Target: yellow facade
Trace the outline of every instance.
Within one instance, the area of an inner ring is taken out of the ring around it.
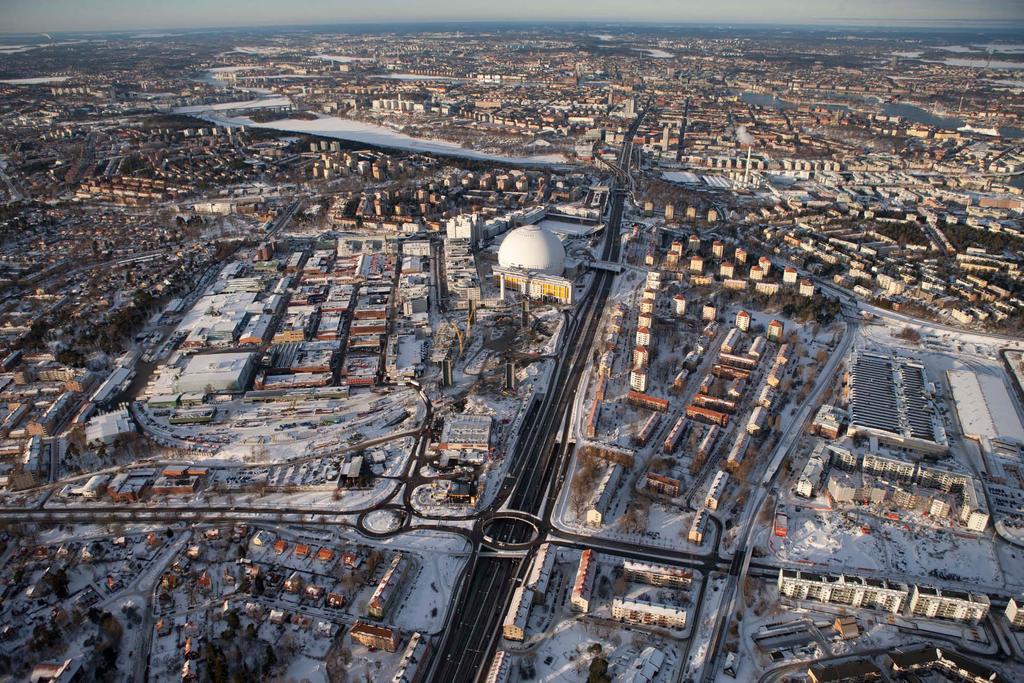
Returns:
[[[560,278],[553,280],[519,276],[506,273],[504,279],[506,287],[535,298],[548,298],[555,299],[563,303],[572,303],[572,288],[571,284]],[[495,276],[500,285],[501,276],[500,274]]]

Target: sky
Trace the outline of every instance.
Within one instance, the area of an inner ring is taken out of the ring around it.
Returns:
[[[714,0],[536,0],[517,0],[511,3],[495,3],[484,0],[37,0],[0,0],[0,33],[125,30],[287,25],[451,21],[629,21],[634,22],[877,25],[948,25],[1010,22],[1024,24],[1024,0]]]

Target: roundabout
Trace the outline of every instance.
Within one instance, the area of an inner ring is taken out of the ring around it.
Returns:
[[[363,513],[358,520],[358,526],[365,533],[371,536],[384,537],[391,535],[401,530],[407,521],[407,514],[401,510],[392,508],[383,508]]]
[[[525,513],[507,512],[499,512],[483,521],[480,528],[482,535],[481,541],[483,545],[495,550],[522,550],[532,548],[540,539],[540,521],[532,516]]]

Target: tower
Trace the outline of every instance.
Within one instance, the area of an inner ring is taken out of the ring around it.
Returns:
[[[676,155],[676,163],[681,162],[684,146],[685,133],[688,126],[688,117],[690,104],[690,100],[687,98],[684,109],[684,113],[679,125],[679,134]]]
[[[442,386],[449,387],[453,385],[453,365],[452,361],[449,357],[445,357],[442,362]]]

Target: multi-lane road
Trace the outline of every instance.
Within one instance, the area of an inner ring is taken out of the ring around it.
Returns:
[[[550,529],[550,512],[555,491],[555,475],[569,454],[566,443],[568,416],[582,372],[586,365],[613,280],[612,273],[597,270],[590,286],[578,303],[576,314],[567,320],[562,349],[546,393],[524,421],[517,444],[510,456],[513,461],[493,507],[525,513],[536,519],[536,531],[526,524],[501,520],[493,522],[487,530],[492,543],[520,544],[531,537],[539,543]],[[522,577],[532,557],[532,549],[522,557],[497,557],[482,551],[483,529],[478,527],[477,551],[464,579],[442,643],[431,667],[431,680],[452,683],[472,682],[483,676],[500,630],[500,625],[514,586]],[[602,259],[608,261],[618,259],[620,229],[627,190],[618,184],[628,180],[628,170],[632,157],[632,140],[646,114],[644,110],[635,119],[626,137],[616,170],[616,183],[610,193]]]

